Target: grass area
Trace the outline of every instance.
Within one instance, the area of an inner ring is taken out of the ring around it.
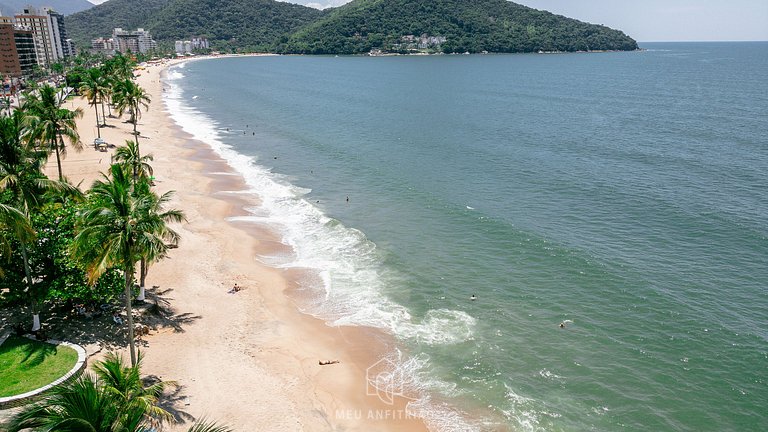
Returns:
[[[69,347],[57,346],[42,342],[30,340],[26,338],[11,336],[0,347],[0,397],[5,397],[21,394],[41,387],[52,382],[66,374],[76,364],[78,357],[77,352]]]

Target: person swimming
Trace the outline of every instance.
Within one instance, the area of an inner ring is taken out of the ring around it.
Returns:
[[[474,294],[473,293],[470,297],[470,300],[473,301],[477,300],[477,296]]]

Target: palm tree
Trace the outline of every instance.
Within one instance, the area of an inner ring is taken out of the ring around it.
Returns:
[[[125,296],[131,364],[136,365],[132,311],[132,285],[135,269],[135,263],[143,256],[162,256],[167,250],[166,240],[173,241],[179,237],[166,226],[166,222],[183,220],[183,215],[176,210],[158,214],[157,210],[159,199],[153,194],[135,194],[132,185],[129,174],[118,165],[111,165],[111,179],[105,175],[103,180],[97,180],[89,192],[91,207],[82,214],[78,227],[78,232],[72,244],[72,254],[85,263],[90,283],[94,283],[109,267],[119,266],[123,269],[125,280]]]
[[[98,104],[103,96],[104,91],[100,69],[96,68],[87,69],[87,73],[84,80],[83,80],[79,89],[80,93],[86,97],[90,105],[94,107],[96,116],[97,136],[100,139],[100,130],[101,124],[99,123]],[[104,123],[106,124],[106,119],[104,119]]]
[[[158,395],[166,383],[159,383],[145,388],[140,378],[140,366],[127,367],[123,363],[122,358],[113,354],[108,354],[107,358],[94,366],[95,374],[86,373],[77,380],[55,388],[51,396],[42,402],[26,406],[3,425],[8,432],[32,431],[95,432],[147,432],[153,429],[153,425],[166,420],[173,420],[172,416],[157,405],[157,398],[148,394]],[[194,424],[187,432],[231,432],[231,429],[203,421]]]
[[[93,375],[86,373],[78,379],[65,385],[55,387],[50,397],[43,402],[26,406],[18,413],[9,420],[5,426],[8,432],[32,431],[111,432],[118,430],[123,430],[126,425],[124,421],[120,421],[117,407],[109,393],[104,391],[99,382]],[[131,418],[139,417],[136,412]],[[122,428],[114,429],[115,425]]]
[[[63,176],[60,158],[66,154],[66,148],[64,142],[64,137],[68,138],[72,146],[78,151],[82,151],[82,147],[77,129],[76,119],[82,117],[82,109],[69,110],[61,107],[63,102],[55,88],[46,84],[38,89],[37,94],[29,95],[25,104],[27,114],[24,120],[27,138],[32,141],[38,141],[48,148],[48,153],[55,152],[57,161],[59,181],[63,181]]]
[[[73,194],[80,193],[74,187],[63,182],[50,180],[42,174],[42,169],[45,159],[45,153],[35,149],[32,145],[21,140],[21,126],[23,113],[16,111],[12,116],[0,118],[0,192],[7,192],[10,197],[10,205],[28,221],[31,214],[42,206],[45,201],[44,195],[50,191],[67,192]],[[19,243],[23,261],[26,280],[26,290],[30,297],[33,315],[33,331],[39,330],[40,326],[39,315],[40,311],[39,304],[34,295],[33,288],[32,272],[29,262],[29,249],[34,239],[33,232],[22,222],[12,224],[14,234]]]
[[[113,159],[126,170],[132,173],[134,193],[149,193],[148,187],[140,187],[149,185],[149,177],[153,174],[153,170],[151,166],[148,162],[153,160],[152,155],[140,156],[138,153],[138,146],[134,141],[126,140],[126,146],[117,148]],[[142,256],[140,262],[140,274],[139,293],[136,300],[145,301],[145,283],[148,270],[148,258],[151,262],[164,257],[163,256]],[[140,180],[144,181],[140,186],[138,182]],[[174,238],[177,235],[173,233]]]
[[[12,206],[4,204],[0,204],[0,229],[6,229],[11,231],[20,242],[28,242],[34,240],[35,232],[30,223],[29,219],[19,210]],[[9,260],[12,252],[10,241],[4,236],[0,236],[0,256],[4,256]],[[0,268],[0,277],[4,276],[3,268]]]
[[[148,162],[153,160],[153,156],[151,155],[140,156],[138,146],[134,141],[126,140],[125,142],[126,146],[117,148],[113,157],[113,160],[117,163],[131,170],[134,186],[139,177],[148,178],[153,174],[153,169]]]
[[[123,115],[126,111],[130,113],[130,122],[133,123],[133,131],[138,149],[138,137],[137,124],[138,120],[141,116],[141,107],[148,109],[151,99],[144,89],[135,83],[130,79],[126,79],[115,83],[114,99],[119,115]]]
[[[165,205],[169,202],[175,192],[171,191],[167,192],[160,196],[151,191],[149,179],[146,176],[137,178],[138,180],[134,185],[134,192],[137,196],[144,197],[148,203],[145,209],[150,217],[157,217],[165,221],[180,222],[186,220],[183,212],[174,209],[168,210],[164,210]],[[139,293],[136,300],[145,301],[145,283],[149,267],[152,263],[156,262],[166,257],[168,249],[178,245],[179,237],[178,233],[163,224],[159,233],[166,242],[161,249],[150,243],[145,244],[141,247],[140,262],[140,268]]]
[[[130,367],[125,365],[122,357],[114,353],[108,353],[103,361],[96,364],[93,369],[95,373],[102,383],[106,391],[110,393],[118,406],[133,409],[134,406],[139,406],[146,415],[161,421],[172,420],[173,418],[169,413],[157,405],[159,398],[167,386],[175,383],[160,381],[145,387],[140,374],[142,358],[140,353],[135,365]]]

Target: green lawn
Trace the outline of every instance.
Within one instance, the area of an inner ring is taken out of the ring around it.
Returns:
[[[41,387],[52,382],[66,374],[76,364],[78,356],[76,351],[70,347],[56,346],[42,342],[30,340],[26,338],[11,336],[0,346],[0,398],[24,393]]]

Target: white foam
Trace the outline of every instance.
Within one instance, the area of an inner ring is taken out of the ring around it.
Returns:
[[[510,404],[509,406],[502,410],[504,415],[518,425],[518,430],[532,432],[545,431],[540,422],[543,416],[556,417],[561,416],[557,413],[536,410],[536,400],[522,396],[516,393],[509,384],[504,383],[506,391],[506,397]]]
[[[472,339],[476,320],[463,311],[440,309],[428,311],[422,319],[414,319],[407,308],[391,300],[383,294],[387,287],[397,283],[398,277],[382,266],[383,261],[375,245],[361,231],[344,226],[340,221],[330,218],[305,197],[310,190],[290,184],[290,177],[271,172],[269,168],[259,165],[256,158],[238,153],[222,140],[227,134],[217,122],[183,102],[183,90],[178,82],[185,76],[172,67],[167,74],[169,89],[164,93],[166,109],[180,127],[196,139],[205,143],[243,177],[248,191],[253,191],[259,198],[259,207],[245,209],[251,215],[228,218],[233,221],[267,224],[279,234],[282,242],[292,248],[293,254],[258,258],[262,261],[278,268],[308,269],[318,276],[307,281],[306,292],[313,293],[315,301],[307,305],[305,311],[323,319],[331,326],[349,325],[374,327],[387,330],[400,339],[431,345],[460,343]],[[393,364],[393,368],[402,372],[399,376],[408,377],[407,386],[420,395],[416,405],[428,422],[441,426],[437,430],[480,430],[463,422],[460,414],[449,407],[430,402],[425,388],[448,388],[449,384],[428,381],[424,372],[428,366],[428,359],[417,357],[404,359],[401,355]]]

